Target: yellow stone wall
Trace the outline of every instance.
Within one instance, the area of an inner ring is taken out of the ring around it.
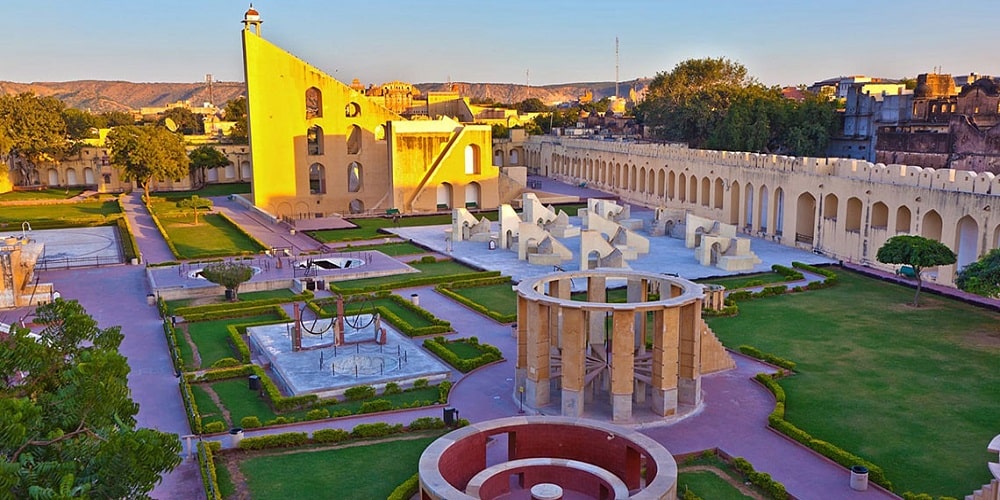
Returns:
[[[467,186],[474,182],[479,186],[478,208],[489,209],[498,207],[497,168],[491,164],[490,129],[486,126],[464,125],[448,119],[408,121],[366,96],[260,37],[253,29],[243,29],[245,74],[247,89],[251,154],[253,159],[252,197],[255,205],[279,217],[304,218],[356,211],[377,214],[393,207],[405,213],[437,211],[439,186],[450,187],[451,208],[465,206]],[[310,154],[307,145],[307,131],[314,126],[322,127],[322,147],[320,154]],[[310,192],[310,169],[315,164],[322,165],[325,192]],[[321,93],[320,112],[315,116],[307,116],[306,92],[312,87]],[[466,175],[466,146],[478,148],[480,162],[477,174]],[[360,165],[361,187],[353,192],[348,189],[349,168],[355,162]]]

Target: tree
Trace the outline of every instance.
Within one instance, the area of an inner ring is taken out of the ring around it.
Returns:
[[[61,115],[65,123],[66,133],[70,140],[76,140],[93,138],[97,138],[97,130],[99,122],[98,117],[88,112],[74,108],[67,108],[62,111]]]
[[[108,111],[99,115],[104,122],[100,124],[102,128],[111,128],[115,127],[135,124],[135,120],[131,113],[120,111]]]
[[[124,126],[115,128],[108,134],[106,142],[111,152],[111,162],[119,166],[124,180],[138,182],[144,191],[145,200],[149,200],[150,184],[153,179],[178,179],[187,174],[190,161],[186,153],[182,137],[161,127],[149,126]]]
[[[192,209],[194,216],[194,225],[198,225],[198,210],[202,208],[211,209],[213,205],[212,200],[199,197],[198,195],[192,195],[191,197],[183,199],[177,202],[177,207],[182,208],[188,208]]]
[[[542,112],[550,109],[539,98],[528,98],[513,105],[514,109],[521,113]]]
[[[239,97],[229,101],[224,108],[225,117],[227,121],[235,122],[230,132],[229,136],[233,143],[238,144],[247,144],[249,135],[248,116],[248,107],[246,97]]]
[[[157,125],[165,126],[168,118],[177,126],[176,131],[184,135],[196,135],[204,133],[204,125],[201,117],[193,113],[190,109],[182,107],[172,107],[163,112],[157,121]]]
[[[233,301],[237,300],[238,289],[241,284],[251,279],[254,273],[252,268],[247,265],[235,262],[218,262],[207,264],[200,273],[207,280],[213,283],[224,286],[227,291],[227,296]]]
[[[962,290],[984,296],[996,298],[1000,296],[1000,249],[993,249],[977,261],[964,267],[959,273],[956,282],[957,286]]]
[[[881,263],[907,265],[913,269],[917,282],[917,286],[913,304],[915,308],[919,306],[919,296],[922,285],[921,271],[926,268],[956,263],[956,254],[945,245],[935,240],[913,235],[899,235],[891,238],[877,251],[876,260]]]
[[[130,369],[125,358],[118,351],[123,337],[118,326],[101,329],[78,302],[58,299],[36,309],[35,323],[44,327],[39,336],[16,326],[9,332],[0,332],[0,444],[0,453],[6,461],[0,468],[0,491],[6,491],[11,498],[146,498],[163,473],[173,470],[180,462],[181,443],[177,435],[136,427],[137,405],[131,398],[126,379]]]
[[[492,138],[495,139],[505,139],[510,137],[510,132],[508,127],[500,123],[496,123],[491,126]]]
[[[200,185],[205,185],[205,170],[207,169],[223,167],[232,163],[224,154],[214,147],[209,145],[202,145],[189,152],[188,156],[190,160],[190,171]]]
[[[23,185],[35,184],[39,182],[36,167],[42,160],[60,160],[67,148],[66,133],[66,126],[61,114],[65,106],[61,101],[52,97],[39,97],[30,92],[21,94],[0,96],[0,124],[3,124],[4,135],[0,140],[0,154],[6,156],[13,170],[19,173],[19,183]]]

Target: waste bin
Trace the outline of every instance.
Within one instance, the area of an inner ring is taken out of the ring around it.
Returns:
[[[419,306],[419,294],[415,293],[414,293],[410,295],[411,299],[411,303],[414,305]]]
[[[225,298],[230,301],[234,299],[235,294],[233,290],[231,289],[226,289],[225,292]]]
[[[248,380],[248,386],[249,390],[258,391],[261,387],[261,383],[259,375],[249,375]]]
[[[316,283],[316,289],[321,291],[326,289],[325,288],[325,281],[323,280],[317,280]]]
[[[306,282],[306,286],[307,290],[314,291],[316,288],[316,282],[312,280],[310,280]]]
[[[244,432],[242,428],[236,427],[229,430],[231,442],[233,448],[239,448],[240,443],[242,440]]]
[[[147,304],[151,306],[156,305],[156,296],[153,294],[147,294]]]
[[[447,408],[447,407],[443,409],[443,420],[447,426],[453,426],[457,422],[457,418],[458,413],[457,409],[453,408]]]
[[[868,480],[869,470],[864,466],[856,465],[851,467],[851,472],[850,485],[851,489],[858,491],[866,491],[868,487]]]
[[[497,245],[497,244],[496,240],[492,239],[491,239],[488,244],[489,251],[490,250],[495,250]]]

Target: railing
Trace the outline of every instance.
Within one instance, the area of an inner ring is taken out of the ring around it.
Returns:
[[[81,267],[98,267],[122,264],[123,261],[121,257],[98,256],[76,257],[50,258],[38,260],[35,265],[35,270],[45,270],[43,271]]]

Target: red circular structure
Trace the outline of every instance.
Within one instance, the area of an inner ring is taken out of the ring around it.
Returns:
[[[518,495],[526,497],[532,486],[545,483],[557,485],[577,498],[581,495],[592,498],[676,499],[677,466],[671,454],[661,445],[643,434],[611,424],[585,419],[549,416],[517,416],[482,422],[458,429],[436,440],[422,454],[419,467],[421,500],[490,499]],[[516,476],[520,491],[511,491],[510,476]]]

